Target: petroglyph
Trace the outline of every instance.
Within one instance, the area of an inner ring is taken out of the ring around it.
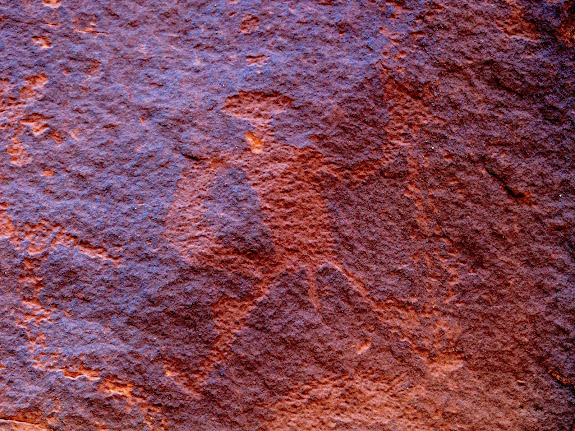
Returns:
[[[178,189],[170,211],[165,235],[187,260],[200,267],[212,267],[227,271],[238,271],[259,280],[250,297],[241,300],[225,298],[212,306],[218,335],[211,354],[201,367],[199,374],[190,378],[197,394],[216,364],[225,362],[231,344],[244,325],[244,320],[260,299],[264,297],[278,275],[286,271],[296,271],[304,267],[310,284],[309,297],[318,308],[318,295],[315,278],[319,268],[327,263],[332,263],[350,277],[350,281],[366,300],[371,302],[361,283],[340,267],[331,230],[330,216],[323,198],[319,174],[330,168],[320,153],[311,148],[294,148],[275,142],[273,130],[273,119],[289,107],[291,99],[276,93],[241,92],[225,101],[224,110],[227,114],[248,121],[252,129],[245,134],[249,149],[238,156],[222,154],[210,160],[193,162],[178,184]],[[210,190],[223,196],[228,188],[232,197],[229,206],[219,206],[215,212],[230,219],[219,223],[209,217],[211,201]],[[239,192],[242,187],[253,191],[251,200]],[[226,229],[236,236],[235,243],[226,237]],[[243,207],[243,213],[236,212]],[[237,183],[237,175],[242,178]]]

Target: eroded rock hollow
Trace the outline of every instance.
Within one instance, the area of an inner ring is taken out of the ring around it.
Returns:
[[[247,431],[314,430],[383,431],[573,430],[575,419],[575,212],[574,155],[575,3],[571,0],[210,0],[0,0],[0,430]]]

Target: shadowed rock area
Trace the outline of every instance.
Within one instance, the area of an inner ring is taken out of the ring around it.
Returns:
[[[0,430],[5,431],[173,431],[371,431],[480,430],[573,431],[575,426],[575,6],[574,0],[213,0],[0,0]]]

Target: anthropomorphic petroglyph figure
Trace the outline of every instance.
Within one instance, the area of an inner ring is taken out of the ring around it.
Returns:
[[[189,385],[197,391],[216,364],[224,362],[230,346],[249,312],[272,285],[275,277],[285,271],[300,271],[303,267],[308,278],[310,299],[317,309],[317,294],[315,286],[315,274],[322,265],[329,264],[339,267],[331,230],[329,213],[322,195],[319,173],[328,168],[324,159],[318,151],[310,148],[295,148],[276,142],[272,128],[272,119],[290,106],[291,100],[278,94],[242,93],[227,99],[223,110],[226,114],[250,121],[251,128],[244,134],[249,147],[239,156],[222,154],[211,159],[192,162],[180,181],[169,215],[166,236],[187,261],[197,266],[241,273],[259,280],[252,295],[247,300],[221,299],[213,308],[218,336],[211,355],[205,362],[199,375],[189,381]]]

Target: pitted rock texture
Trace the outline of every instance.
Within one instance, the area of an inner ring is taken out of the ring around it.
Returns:
[[[575,2],[571,0],[305,0],[289,1],[239,0],[0,0],[0,430],[142,430],[224,431],[334,430],[365,431],[466,430],[573,430],[575,421],[575,186],[574,169]]]

